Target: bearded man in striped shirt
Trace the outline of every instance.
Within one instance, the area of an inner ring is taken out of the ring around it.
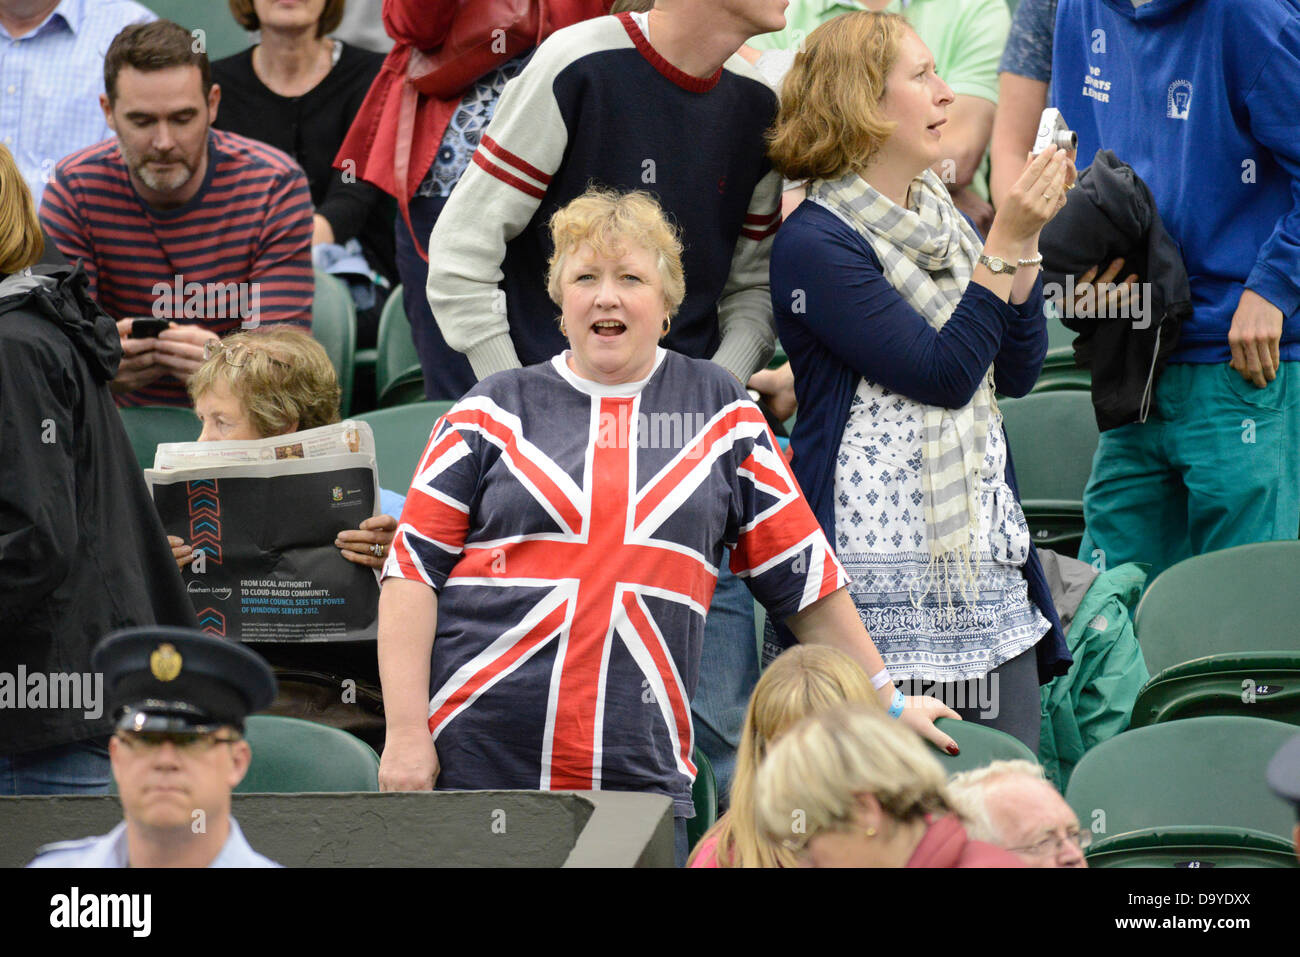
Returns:
[[[105,90],[100,105],[116,137],[72,154],[58,164],[40,210],[43,225],[67,260],[83,262],[92,294],[117,322],[124,355],[112,387],[120,405],[189,405],[184,384],[203,361],[206,343],[236,328],[283,321],[309,326],[313,289],[310,249],[313,209],[305,174],[287,155],[265,144],[210,127],[219,106],[220,88],[211,83],[208,61],[189,32],[169,20],[126,27],[114,40],[105,57]],[[141,338],[131,337],[133,323],[141,318],[168,320],[169,327]]]

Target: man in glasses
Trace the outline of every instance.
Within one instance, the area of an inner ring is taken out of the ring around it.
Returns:
[[[29,867],[278,867],[250,847],[230,812],[232,791],[248,771],[252,751],[242,735],[245,716],[270,705],[277,687],[270,668],[258,655],[240,644],[186,629],[151,627],[122,630],[101,641],[92,657],[92,669],[103,673],[109,699],[123,707],[110,744],[110,757],[124,812],[124,821],[107,835],[46,845]]]
[[[949,794],[954,807],[967,821],[967,832],[972,839],[990,843],[1009,851],[1029,867],[1087,867],[1083,850],[1090,844],[1091,832],[1081,828],[1074,812],[1044,776],[1040,766],[1025,760],[995,761],[986,767],[956,775],[949,781]]]

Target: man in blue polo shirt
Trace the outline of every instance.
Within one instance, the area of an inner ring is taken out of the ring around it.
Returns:
[[[1300,99],[1300,4],[1295,0],[1255,0],[1245,5],[1229,0],[1059,0],[1052,65],[1052,101],[1079,136],[1079,156],[1086,161],[1101,147],[1129,163],[1150,188],[1165,226],[1179,246],[1189,275],[1194,309],[1155,391],[1154,409],[1146,421],[1103,432],[1084,499],[1087,533],[1079,557],[1115,565],[1132,560],[1152,563],[1152,576],[1183,557],[1240,544],[1296,537],[1300,522],[1300,145],[1294,112]]]

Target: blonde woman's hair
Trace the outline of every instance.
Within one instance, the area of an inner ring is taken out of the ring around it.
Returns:
[[[44,253],[44,240],[31,194],[10,151],[0,144],[0,274],[11,274],[19,272],[37,263]]]
[[[1042,766],[1024,759],[995,761],[983,767],[954,775],[948,782],[949,799],[953,807],[964,819],[968,835],[971,839],[1002,846],[1003,842],[1001,835],[993,823],[987,804],[988,792],[991,786],[1008,778],[1019,776],[1038,781],[1046,781]]]
[[[826,646],[797,645],[787,650],[763,672],[749,700],[736,759],[729,810],[704,837],[717,836],[716,857],[718,867],[768,867],[795,866],[794,854],[758,831],[754,814],[754,777],[772,742],[800,720],[834,706],[849,702],[882,711],[881,705],[864,670],[844,652]]]
[[[881,116],[880,102],[885,92],[885,79],[897,60],[900,40],[911,27],[901,15],[862,11],[841,14],[812,31],[783,81],[777,118],[767,136],[772,164],[787,179],[833,178],[864,169],[897,125]]]
[[[207,359],[191,377],[188,388],[191,399],[196,402],[217,380],[224,381],[247,412],[252,425],[263,438],[296,430],[305,430],[338,422],[341,391],[334,368],[322,346],[302,330],[277,325],[262,329],[231,334],[222,340],[222,349]]]
[[[859,705],[842,705],[807,718],[783,735],[773,746],[756,777],[756,814],[759,828],[769,839],[796,850],[821,831],[842,829],[851,824],[861,794],[873,795],[887,816],[900,825],[923,818],[926,814],[950,812],[944,771],[920,736],[876,710],[869,710]]]
[[[678,233],[654,198],[644,191],[620,192],[593,187],[554,213],[550,221],[551,235],[554,249],[549,262],[547,294],[558,306],[562,303],[561,275],[568,257],[586,243],[590,244],[599,256],[613,255],[630,243],[641,245],[655,256],[669,318],[675,315],[685,296],[685,277],[681,259],[682,247]]]

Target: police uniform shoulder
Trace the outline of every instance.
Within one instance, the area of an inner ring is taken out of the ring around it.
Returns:
[[[69,858],[79,855],[91,849],[101,838],[93,836],[79,839],[54,842],[42,846],[36,851],[36,855],[27,866],[32,867],[57,867],[66,866],[70,863]]]

